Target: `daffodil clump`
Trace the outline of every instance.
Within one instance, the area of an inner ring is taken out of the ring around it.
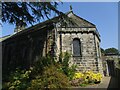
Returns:
[[[102,75],[99,73],[95,74],[93,74],[92,79],[92,80],[97,81],[97,82],[102,80]]]
[[[102,74],[98,73],[94,73],[91,71],[87,71],[84,73],[85,79],[88,79],[89,81],[96,82],[101,82],[102,78]]]
[[[102,79],[102,74],[98,73],[95,73],[91,71],[87,71],[83,73],[79,72],[76,72],[73,77],[73,80],[78,80],[76,79],[83,80],[79,82],[82,83],[80,82],[88,84],[91,83],[100,83]]]
[[[73,79],[79,79],[84,77],[84,74],[80,72],[76,72],[73,77]]]

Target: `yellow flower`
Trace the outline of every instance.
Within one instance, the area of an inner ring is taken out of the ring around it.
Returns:
[[[80,72],[76,72],[73,77],[73,79],[78,79],[83,77],[85,75]]]
[[[76,72],[73,77],[73,79],[81,79],[81,77],[84,81],[88,82],[86,81],[101,81],[102,79],[102,74],[98,73],[95,73],[91,71],[87,71],[83,73],[79,72]]]

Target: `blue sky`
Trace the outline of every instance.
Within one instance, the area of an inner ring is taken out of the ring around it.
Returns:
[[[101,36],[100,39],[101,37],[101,44],[100,44],[102,48],[106,49],[107,48],[113,47],[118,48],[118,3],[116,2],[95,2],[97,3],[93,2],[64,2],[63,4],[59,4],[59,5],[58,9],[64,12],[68,12],[69,11],[69,7],[71,4],[73,8],[73,12],[77,15],[91,22],[96,25],[97,28]],[[2,31],[2,35],[4,36],[10,34],[12,34],[14,31],[14,26],[9,24],[3,24]]]

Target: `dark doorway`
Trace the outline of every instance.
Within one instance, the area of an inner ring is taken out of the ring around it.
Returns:
[[[112,60],[107,60],[108,69],[109,75],[110,76],[114,76],[115,74],[115,68],[114,61]]]

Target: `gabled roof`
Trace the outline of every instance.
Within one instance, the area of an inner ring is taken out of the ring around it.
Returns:
[[[71,11],[67,13],[68,17],[78,26],[76,27],[85,27],[83,28],[91,27],[95,28],[96,26],[90,22],[78,16]]]

